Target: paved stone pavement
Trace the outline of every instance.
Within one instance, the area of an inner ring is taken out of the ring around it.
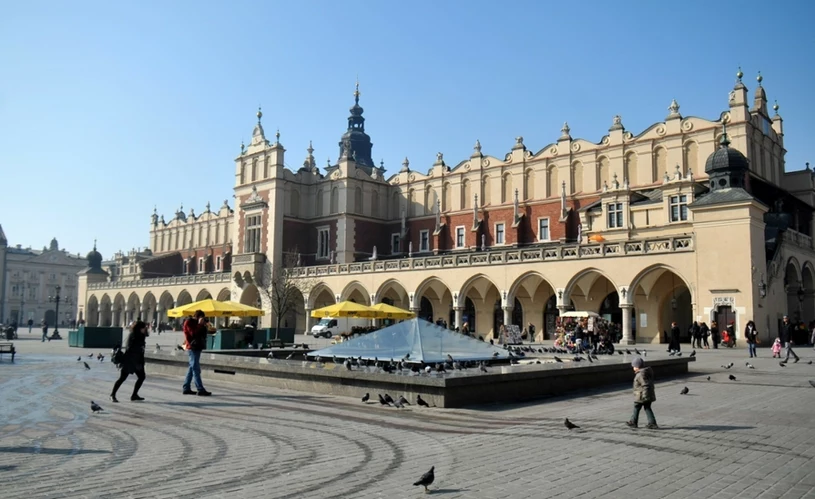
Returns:
[[[434,464],[437,472],[432,495],[447,498],[815,498],[815,390],[807,381],[815,378],[812,348],[798,347],[803,362],[783,368],[763,349],[753,371],[745,368],[746,350],[701,351],[689,377],[659,382],[654,407],[661,430],[631,430],[625,426],[633,402],[629,387],[556,398],[536,403],[451,410],[411,408],[400,410],[348,399],[226,383],[205,383],[215,396],[207,398],[180,395],[180,378],[149,376],[141,392],[146,402],[129,402],[132,379],[121,388],[119,405],[108,402],[107,395],[118,371],[108,362],[89,360],[90,372],[75,358],[90,351],[67,348],[66,342],[42,343],[24,337],[17,341],[18,363],[0,360],[0,491],[3,498],[75,497],[194,498],[417,498],[425,495],[411,483]],[[149,338],[169,348],[178,341],[178,333]],[[565,415],[583,429],[570,432],[562,426]],[[90,415],[91,398],[106,408],[103,414]],[[664,355],[662,348],[650,346],[648,359]],[[732,361],[736,365],[728,372],[718,366]],[[690,387],[690,395],[679,396],[682,386]]]

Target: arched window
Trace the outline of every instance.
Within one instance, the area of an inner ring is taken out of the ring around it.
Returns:
[[[462,183],[461,194],[461,208],[465,209],[472,206],[473,200],[473,196],[471,192],[471,188],[469,179],[464,179]]]
[[[504,204],[512,202],[514,198],[512,177],[510,173],[505,173],[502,178],[502,203]]]
[[[330,214],[334,214],[338,213],[338,188],[334,186],[331,190],[330,205]]]
[[[571,193],[574,194],[578,193],[583,192],[583,181],[584,171],[582,163],[580,161],[576,161],[572,164],[571,173]]]
[[[638,185],[637,159],[637,155],[633,151],[626,154],[624,161],[624,180],[627,180],[630,186]]]
[[[688,141],[683,148],[683,176],[688,174],[689,170],[695,174],[699,174],[698,165],[698,147],[697,143],[693,141]]]
[[[359,214],[363,214],[363,191],[361,187],[355,187],[355,199],[354,206],[355,212]]]
[[[408,193],[407,202],[407,217],[411,217],[415,215],[415,194],[414,189],[409,189]]]
[[[667,152],[663,147],[658,147],[654,152],[653,162],[652,181],[656,182],[660,175],[667,174]]]
[[[558,195],[559,184],[558,177],[558,169],[556,165],[550,165],[547,170],[547,178],[546,193],[547,197],[554,197]]]
[[[264,159],[263,178],[269,178],[270,173],[269,170],[269,158],[267,155]]]
[[[395,220],[401,218],[401,196],[399,191],[395,191],[392,196],[391,207],[391,219]]]
[[[597,168],[596,181],[597,189],[600,190],[609,182],[609,160],[605,157],[600,157],[597,163]]]
[[[452,190],[450,182],[444,184],[443,188],[442,203],[441,207],[442,211],[449,211],[451,208],[452,194]]]
[[[324,211],[323,207],[324,203],[323,199],[324,195],[323,191],[321,189],[317,191],[316,198],[315,216],[320,217],[324,215]]]
[[[251,181],[253,182],[257,180],[257,164],[258,162],[256,157],[252,162],[251,175]]]
[[[528,169],[525,174],[524,179],[524,199],[529,200],[534,199],[534,179],[535,175],[533,169]]]
[[[481,198],[481,205],[484,206],[490,204],[491,200],[490,177],[486,175],[482,177],[481,188],[482,193]]]
[[[432,186],[427,186],[425,193],[425,202],[424,204],[425,214],[435,213],[436,204],[437,198],[435,191]]]
[[[239,178],[239,184],[242,185],[246,183],[246,163],[242,162],[240,167]]]

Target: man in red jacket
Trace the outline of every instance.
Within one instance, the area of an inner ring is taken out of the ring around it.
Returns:
[[[185,339],[185,343],[184,347],[188,354],[189,358],[189,367],[183,387],[183,394],[188,395],[210,396],[212,394],[206,390],[203,385],[200,374],[200,359],[201,353],[204,349],[206,344],[208,330],[205,319],[205,315],[201,310],[197,310],[193,318],[189,318],[184,322],[183,329]],[[197,391],[191,390],[191,384],[194,379]]]

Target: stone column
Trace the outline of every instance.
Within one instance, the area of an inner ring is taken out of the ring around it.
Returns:
[[[505,328],[511,324],[512,318],[513,307],[508,306],[504,306],[503,309],[503,323],[505,327]]]
[[[102,325],[102,321],[103,315],[101,310],[100,309],[97,313],[97,320],[96,325],[97,327],[101,327]],[[89,323],[89,319],[88,317],[88,321]],[[89,324],[88,324],[89,326],[91,325]]]
[[[454,325],[456,329],[460,329],[462,325],[462,316],[463,308],[461,307],[455,307],[453,308],[455,315],[455,321]]]
[[[631,319],[631,314],[633,306],[629,304],[621,304],[620,307],[622,311],[622,338],[620,342],[621,345],[631,345],[636,344],[632,336]]]
[[[305,334],[309,334],[313,325],[313,319],[311,315],[312,309],[310,308],[306,308],[305,311],[305,323],[306,327],[304,333]]]

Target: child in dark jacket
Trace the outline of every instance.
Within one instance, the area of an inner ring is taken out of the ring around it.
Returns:
[[[644,408],[648,421],[647,428],[654,429],[658,428],[654,414],[651,408],[651,404],[656,400],[653,377],[653,373],[650,367],[645,367],[642,357],[635,357],[632,362],[632,367],[635,373],[633,388],[634,396],[635,400],[634,405],[634,410],[631,418],[627,423],[628,427],[637,428],[640,410]]]

